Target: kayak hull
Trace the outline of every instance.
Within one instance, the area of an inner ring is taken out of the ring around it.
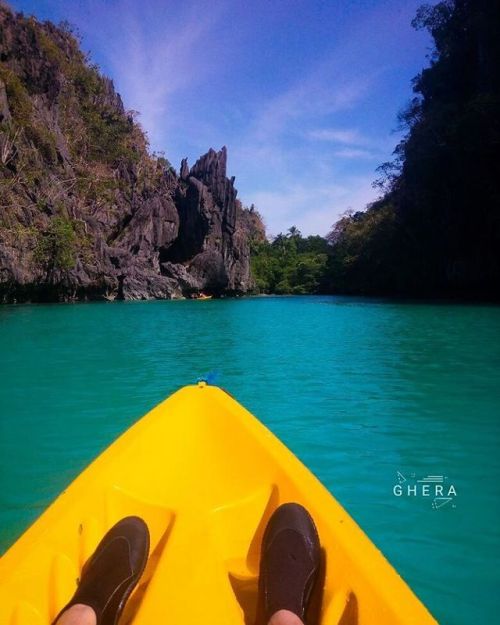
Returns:
[[[0,559],[0,623],[7,625],[49,625],[74,592],[82,567],[106,531],[121,518],[130,514],[143,517],[151,533],[151,553],[144,575],[126,607],[120,624],[153,625],[160,623],[249,625],[254,624],[260,547],[264,528],[273,510],[282,503],[295,500],[309,509],[316,523],[322,543],[323,575],[313,605],[319,624],[431,625],[435,620],[339,503],[281,442],[237,402],[221,389],[202,383],[179,390],[136,423],[86,469]]]

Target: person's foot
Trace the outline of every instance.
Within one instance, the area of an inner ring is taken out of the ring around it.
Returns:
[[[287,611],[295,615],[303,622],[314,585],[317,579],[320,565],[320,542],[314,522],[305,508],[298,503],[286,503],[276,509],[267,524],[262,543],[259,580],[259,600],[260,612],[266,623]]]
[[[88,606],[94,611],[97,625],[116,625],[127,600],[143,572],[147,561],[149,550],[149,532],[146,524],[141,518],[132,516],[121,520],[110,529],[101,541],[93,554],[83,567],[80,583],[73,597],[53,623],[57,623],[64,616],[69,614],[67,611],[74,606]]]

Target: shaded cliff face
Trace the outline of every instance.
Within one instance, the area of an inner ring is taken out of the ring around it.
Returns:
[[[249,242],[254,226],[236,197],[235,181],[226,177],[227,148],[204,154],[191,168],[183,160],[179,176],[166,160],[149,154],[145,135],[131,113],[126,112],[111,80],[101,76],[80,51],[77,41],[68,28],[16,15],[0,2],[0,301],[35,301],[109,298],[133,299],[182,297],[206,291],[219,295],[245,293],[252,285],[249,262]]]

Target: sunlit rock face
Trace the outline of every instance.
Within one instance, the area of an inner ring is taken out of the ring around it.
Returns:
[[[245,294],[251,287],[249,240],[256,226],[238,201],[233,179],[226,176],[227,149],[210,150],[190,168],[185,158],[178,174],[166,159],[149,154],[146,137],[131,112],[126,111],[112,81],[88,63],[69,29],[16,14],[0,2],[0,301],[65,301],[77,299],[136,299],[190,297],[203,291],[216,295]]]

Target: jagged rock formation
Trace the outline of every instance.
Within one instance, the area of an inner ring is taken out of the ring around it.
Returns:
[[[166,159],[149,154],[144,133],[124,106],[111,81],[86,61],[68,25],[55,26],[16,14],[0,2],[0,302],[109,298],[135,299],[183,297],[206,291],[217,295],[246,293],[252,285],[249,261],[249,240],[260,227],[236,198],[234,178],[226,178],[227,152],[225,147],[218,152],[211,149],[190,168],[184,158],[178,176]]]

